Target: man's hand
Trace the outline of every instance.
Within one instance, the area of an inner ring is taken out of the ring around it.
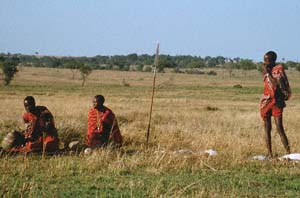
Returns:
[[[269,73],[270,75],[270,72],[268,67],[264,62],[261,67],[262,69],[263,74],[265,74]]]

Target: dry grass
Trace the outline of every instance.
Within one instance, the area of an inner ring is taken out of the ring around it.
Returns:
[[[263,136],[262,122],[259,116],[258,103],[262,88],[261,75],[256,71],[251,71],[245,76],[235,70],[235,77],[229,78],[225,70],[217,70],[218,76],[192,75],[167,73],[158,75],[158,87],[155,97],[150,142],[148,149],[144,146],[150,99],[152,74],[139,72],[99,71],[94,71],[88,79],[86,87],[80,87],[80,79],[71,80],[71,71],[62,69],[30,68],[23,68],[10,87],[0,87],[1,99],[0,110],[1,114],[0,128],[2,137],[10,130],[23,127],[21,116],[24,111],[22,104],[23,98],[27,95],[33,95],[36,99],[38,104],[47,106],[54,115],[61,139],[68,141],[84,137],[86,128],[87,113],[91,105],[92,97],[97,94],[103,94],[106,98],[106,105],[114,111],[117,116],[125,142],[124,146],[120,151],[102,150],[94,153],[90,156],[62,156],[52,157],[42,162],[38,156],[30,156],[24,161],[22,156],[1,158],[1,168],[2,176],[0,193],[7,197],[20,195],[35,196],[50,196],[51,192],[55,191],[54,196],[71,196],[75,192],[80,194],[92,192],[86,196],[147,196],[156,197],[161,195],[178,197],[185,196],[219,196],[256,195],[257,191],[249,191],[254,186],[234,176],[230,171],[235,170],[242,178],[246,175],[241,167],[245,166],[252,172],[253,167],[258,166],[258,173],[277,173],[288,174],[292,177],[300,172],[298,166],[275,163],[255,165],[248,159],[252,156],[266,152]],[[300,135],[298,131],[300,125],[296,116],[299,111],[299,95],[300,85],[299,74],[295,71],[287,71],[295,96],[289,101],[284,116],[284,122],[293,152],[300,152],[299,145]],[[273,150],[280,155],[285,154],[279,136],[273,131]],[[198,153],[207,149],[215,149],[219,154],[214,157],[207,157]],[[187,155],[176,155],[172,152],[181,149],[191,150],[195,154]],[[207,172],[211,173],[218,182],[203,179],[202,177],[210,177]],[[73,185],[83,188],[68,192],[68,187]],[[225,184],[217,178],[227,178],[232,184]],[[45,190],[42,185],[50,185],[49,191]],[[245,184],[242,189],[238,186],[239,181]],[[126,81],[131,86],[123,86],[122,81]],[[239,83],[243,88],[234,88]],[[13,180],[19,181],[12,187]],[[276,166],[269,172],[268,167]],[[75,180],[80,183],[74,185]],[[106,184],[114,189],[109,189]],[[106,193],[101,192],[104,188]],[[97,180],[97,184],[92,183]]]

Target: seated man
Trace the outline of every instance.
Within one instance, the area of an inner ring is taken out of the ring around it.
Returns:
[[[88,122],[86,140],[86,144],[90,147],[92,148],[103,147],[105,146],[111,141],[119,146],[121,146],[122,142],[122,138],[118,125],[116,118],[113,112],[108,108],[103,105],[105,100],[103,96],[101,95],[97,95],[96,97],[95,95],[93,102],[93,106],[90,110],[88,114]]]
[[[10,152],[38,152],[43,151],[44,148],[46,152],[53,152],[59,150],[59,141],[57,131],[55,127],[54,121],[53,117],[51,113],[46,107],[42,106],[35,106],[35,99],[31,96],[27,96],[24,100],[24,106],[26,110],[23,116],[23,120],[25,123],[25,129],[22,133],[15,131],[8,134],[3,140],[2,145],[4,149]]]

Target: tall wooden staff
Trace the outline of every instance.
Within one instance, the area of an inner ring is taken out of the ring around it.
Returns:
[[[148,145],[149,140],[150,130],[152,114],[153,102],[155,90],[156,74],[156,70],[158,65],[159,51],[159,41],[157,44],[155,59],[154,64],[154,73],[153,80],[152,91],[151,102],[150,107],[149,120],[147,131],[146,138],[146,144]]]

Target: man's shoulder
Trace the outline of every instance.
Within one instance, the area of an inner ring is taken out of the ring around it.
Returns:
[[[36,106],[37,114],[39,116],[52,116],[52,113],[46,108],[48,107],[42,106]]]
[[[97,111],[97,109],[96,109],[92,107],[92,108],[89,109],[89,113],[93,113]]]
[[[105,111],[106,112],[113,113],[113,111],[109,108],[105,106],[104,105]]]
[[[275,74],[279,74],[284,72],[284,66],[282,64],[278,64],[272,68],[272,70],[273,76]]]
[[[281,64],[277,64],[273,69],[274,70],[283,70],[284,68],[283,64],[279,63]]]
[[[111,114],[112,113],[113,115],[113,111],[109,108],[105,106],[104,105],[104,110],[101,110],[102,113],[107,114]],[[89,111],[89,114],[93,114],[97,112],[101,112],[95,108],[91,108]]]
[[[33,117],[34,117],[34,114],[33,114],[29,112],[24,112],[22,117],[23,117],[24,120],[28,120]]]
[[[48,110],[47,107],[43,106],[36,106],[36,109],[41,110]]]
[[[89,112],[88,113],[88,117],[95,117],[97,114],[97,109],[93,108],[90,108]]]
[[[47,108],[48,107],[42,106],[36,106],[36,108],[38,112],[49,111]]]

